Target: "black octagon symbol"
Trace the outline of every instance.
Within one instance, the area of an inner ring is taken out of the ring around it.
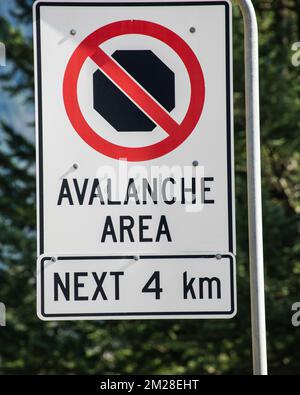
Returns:
[[[167,66],[150,50],[118,50],[113,53],[112,57],[158,102],[169,112],[175,108],[175,76],[173,71]],[[135,132],[140,131],[145,132],[152,131],[157,125],[127,97],[99,68],[93,75],[93,99],[94,109],[109,123],[119,132]]]

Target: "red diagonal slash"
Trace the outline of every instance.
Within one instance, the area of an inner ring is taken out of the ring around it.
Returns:
[[[129,75],[100,48],[97,48],[96,52],[90,57],[106,75],[136,104],[158,125],[170,136],[174,135],[179,129],[179,125],[145,90],[141,88],[135,80]]]

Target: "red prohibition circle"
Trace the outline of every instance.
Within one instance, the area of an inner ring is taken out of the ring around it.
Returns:
[[[122,159],[130,161],[145,161],[160,157],[172,151],[182,144],[193,131],[199,120],[203,109],[205,97],[205,83],[201,66],[193,51],[185,41],[172,31],[158,24],[146,21],[136,20],[125,20],[112,23],[100,28],[84,39],[71,56],[66,68],[63,84],[63,97],[66,111],[70,121],[75,130],[84,141],[95,150],[107,156],[118,160]],[[114,37],[130,34],[146,35],[157,39],[166,44],[180,57],[189,75],[191,94],[188,110],[183,120],[179,125],[174,119],[156,103],[123,72],[99,46],[106,41]],[[123,90],[135,103],[148,110],[154,122],[160,125],[169,134],[166,138],[154,144],[143,147],[125,147],[110,142],[103,138],[92,129],[85,119],[81,111],[77,94],[78,79],[83,65],[88,58],[94,60],[101,69],[114,80],[115,85],[122,86]]]

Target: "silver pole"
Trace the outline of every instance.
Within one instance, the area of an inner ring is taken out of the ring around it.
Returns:
[[[259,63],[258,40],[258,29],[256,15],[252,2],[249,0],[237,0],[243,16],[245,33],[245,59],[246,101],[246,122],[247,146],[248,199],[249,235],[250,265],[251,303],[252,335],[253,361],[253,369],[254,375],[267,375],[267,357],[266,334],[265,307],[264,282],[263,236],[262,227],[261,173],[260,135],[259,92]]]

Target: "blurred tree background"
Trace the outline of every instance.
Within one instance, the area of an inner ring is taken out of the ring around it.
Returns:
[[[7,327],[0,330],[0,374],[60,373],[105,374],[109,373],[208,374],[251,374],[251,341],[248,266],[248,249],[246,207],[246,181],[243,62],[243,24],[238,8],[234,8],[235,131],[238,263],[238,316],[230,321],[202,321],[198,320],[81,322],[44,323],[38,320],[35,311],[35,245],[36,241],[35,222],[35,148],[33,143],[34,127],[32,118],[32,139],[25,137],[21,130],[14,130],[2,115],[0,131],[0,298],[7,305]],[[300,373],[300,329],[291,326],[291,305],[300,299],[300,249],[299,225],[300,202],[300,69],[291,65],[291,45],[300,39],[300,0],[255,0],[254,4],[258,14],[260,33],[261,107],[264,205],[264,224],[269,365],[271,374]],[[13,96],[21,96],[25,104],[29,102],[33,107],[33,63],[31,27],[32,19],[31,12],[32,0],[10,0],[10,16],[0,16],[0,41],[5,43],[7,48],[8,66],[1,70],[2,86]]]

